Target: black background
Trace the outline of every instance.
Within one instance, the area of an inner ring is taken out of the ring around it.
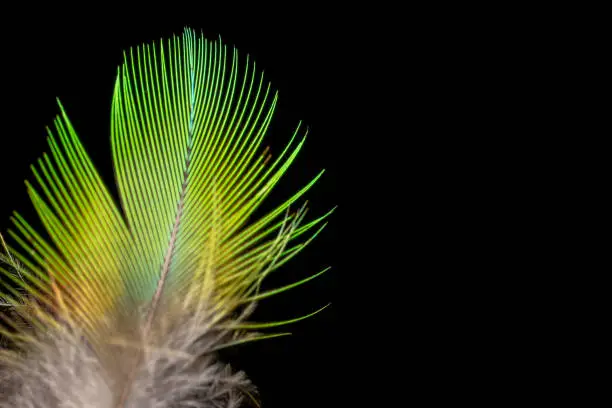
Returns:
[[[357,139],[348,126],[352,113],[348,111],[358,96],[348,90],[357,75],[353,72],[360,62],[353,52],[359,39],[356,29],[345,29],[333,19],[284,17],[281,24],[273,14],[239,22],[227,18],[222,22],[213,16],[184,18],[172,23],[163,20],[153,21],[144,18],[96,16],[91,10],[86,18],[47,19],[28,26],[2,28],[3,46],[1,71],[3,82],[0,141],[0,230],[4,232],[10,225],[9,216],[15,209],[34,222],[35,216],[22,181],[32,178],[29,166],[47,150],[45,126],[50,126],[58,110],[55,98],[59,97],[98,170],[109,185],[113,184],[109,129],[110,103],[117,67],[122,61],[122,52],[130,47],[180,34],[186,25],[212,39],[220,37],[227,45],[235,45],[243,57],[248,52],[279,92],[279,101],[268,139],[273,155],[281,150],[300,119],[310,130],[304,150],[258,214],[262,213],[299,188],[321,169],[326,169],[324,176],[307,196],[312,217],[339,205],[328,226],[309,248],[270,278],[268,286],[283,285],[332,265],[330,272],[304,286],[263,302],[255,315],[254,320],[285,319],[309,313],[330,302],[331,306],[317,316],[289,327],[293,335],[237,347],[225,353],[224,357],[237,368],[244,369],[259,389],[264,407],[317,407],[336,406],[346,392],[340,361],[346,344],[341,338],[342,315],[347,312],[341,289],[346,271],[340,267],[340,245],[339,219],[342,215],[340,172],[342,156],[350,155]]]

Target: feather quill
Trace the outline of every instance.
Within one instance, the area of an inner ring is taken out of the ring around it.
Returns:
[[[102,408],[237,407],[248,401],[256,401],[256,389],[246,376],[218,359],[217,350],[241,343],[285,334],[258,331],[301,320],[311,315],[280,322],[258,323],[247,322],[258,301],[310,281],[327,270],[285,287],[261,292],[263,278],[299,253],[321,231],[330,212],[305,223],[305,205],[290,211],[319,178],[322,172],[285,201],[257,221],[249,219],[292,163],[303,146],[306,134],[299,125],[285,149],[274,159],[260,147],[271,121],[278,98],[251,60],[241,61],[237,51],[186,29],[182,36],[129,50],[118,70],[111,110],[111,147],[120,205],[115,203],[94,166],[62,106],[48,138],[50,150],[32,167],[35,183],[26,182],[28,193],[49,238],[42,237],[18,212],[12,217],[14,227],[7,232],[15,244],[8,246],[4,239],[0,273],[9,283],[3,286],[3,335],[12,345],[0,352],[1,407],[98,407]]]

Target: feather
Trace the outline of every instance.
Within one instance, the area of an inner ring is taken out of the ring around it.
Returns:
[[[115,82],[111,113],[111,150],[120,204],[114,202],[58,99],[60,112],[48,137],[50,154],[44,154],[32,168],[34,181],[26,183],[28,193],[48,237],[36,231],[24,217],[15,211],[8,234],[15,243],[9,247],[4,241],[1,272],[8,282],[3,291],[3,306],[10,306],[11,313],[0,313],[7,327],[1,331],[13,346],[1,351],[2,407],[236,407],[256,398],[256,389],[243,372],[236,372],[218,358],[217,351],[232,345],[286,334],[259,331],[305,319],[311,315],[279,322],[257,323],[247,321],[259,301],[300,285],[324,273],[326,269],[299,282],[262,292],[263,279],[303,250],[320,233],[331,211],[305,223],[306,205],[291,210],[320,177],[322,171],[285,201],[254,222],[250,218],[297,157],[308,133],[299,125],[284,150],[274,159],[261,147],[279,98],[248,56],[244,62],[235,50],[186,29],[183,35],[126,51]]]

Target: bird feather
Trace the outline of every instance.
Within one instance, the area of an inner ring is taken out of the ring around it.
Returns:
[[[217,350],[233,345],[280,335],[259,330],[295,322],[311,315],[279,322],[258,323],[247,321],[258,301],[304,284],[328,270],[280,288],[262,291],[263,278],[301,252],[324,227],[330,212],[305,223],[305,205],[291,209],[320,178],[322,172],[278,206],[254,222],[251,218],[303,149],[306,133],[300,124],[282,152],[274,160],[262,145],[279,98],[248,56],[244,62],[236,50],[188,29],[180,36],[130,49],[118,71],[112,98],[110,136],[114,172],[120,203],[116,203],[82,144],[62,104],[48,137],[49,150],[32,168],[34,180],[26,182],[27,190],[47,237],[40,233],[20,214],[15,211],[8,234],[15,244],[7,245],[3,237],[2,275],[10,283],[4,285],[2,306],[11,310],[1,314],[6,327],[1,331],[13,346],[1,351],[0,360],[3,397],[0,407],[226,407],[237,407],[247,400],[256,400],[256,389],[243,372],[236,372],[218,358]]]

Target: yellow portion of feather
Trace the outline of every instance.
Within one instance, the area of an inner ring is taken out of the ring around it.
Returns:
[[[253,62],[240,60],[236,49],[230,51],[219,41],[211,42],[187,29],[183,36],[130,50],[118,72],[112,104],[111,141],[115,173],[121,201],[121,209],[113,201],[60,103],[61,115],[55,122],[55,132],[49,131],[50,156],[45,154],[32,169],[38,186],[27,183],[29,195],[49,237],[44,239],[17,212],[12,219],[16,228],[8,232],[22,249],[11,251],[24,265],[22,277],[4,274],[53,314],[77,323],[92,338],[116,329],[114,320],[126,320],[146,311],[149,328],[159,306],[178,303],[164,301],[167,296],[181,300],[183,312],[210,313],[215,324],[231,316],[241,305],[287,290],[295,285],[261,294],[259,289],[265,276],[300,252],[318,232],[304,242],[291,246],[291,242],[322,222],[329,213],[302,226],[305,208],[291,214],[288,209],[310,189],[323,172],[275,209],[255,222],[246,223],[295,160],[305,141],[299,125],[286,147],[274,161],[261,147],[278,100]],[[16,303],[19,295],[10,296]]]

